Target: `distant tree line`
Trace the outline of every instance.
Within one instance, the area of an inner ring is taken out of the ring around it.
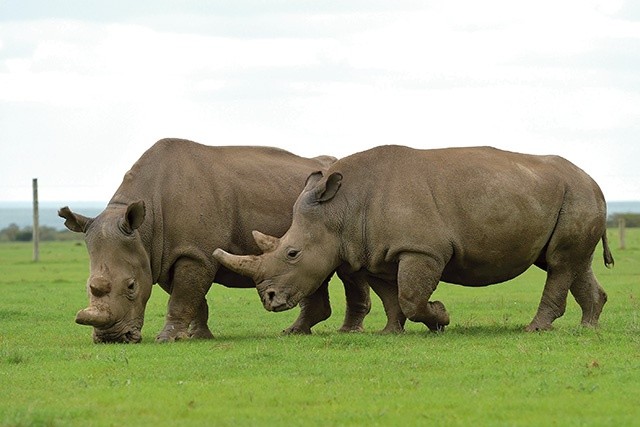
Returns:
[[[13,223],[7,227],[0,230],[0,242],[25,242],[32,241],[33,235],[33,228],[29,226],[21,228],[17,224]],[[67,230],[58,230],[52,227],[44,226],[39,227],[40,233],[40,241],[47,241],[78,240],[82,239],[82,235],[78,233],[73,233]]]
[[[15,224],[11,224],[0,231],[0,242],[9,242],[22,241],[27,242],[32,240],[33,228],[29,226],[21,228]],[[67,230],[58,230],[52,227],[42,226],[40,229],[40,241],[55,241],[78,240],[82,240],[82,234],[78,233],[74,233]],[[640,227],[640,213],[617,213],[608,216],[607,226],[611,228],[618,227],[620,218],[624,218],[626,227],[632,228],[636,227]]]

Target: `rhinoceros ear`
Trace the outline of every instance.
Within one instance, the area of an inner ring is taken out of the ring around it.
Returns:
[[[58,210],[58,216],[65,219],[64,225],[70,230],[76,232],[80,232],[84,233],[89,225],[93,219],[84,216],[79,214],[73,213],[67,205]]]
[[[304,191],[310,190],[312,188],[316,186],[318,182],[322,179],[323,175],[322,171],[318,171],[311,173],[307,178],[305,184]]]
[[[334,163],[338,160],[336,157],[326,155],[323,155],[319,156],[312,158],[317,161],[326,169],[328,168]]]
[[[144,220],[146,211],[144,201],[138,201],[130,204],[127,208],[127,210],[121,224],[121,228],[125,233],[130,234],[135,230],[140,227]]]
[[[315,188],[315,198],[316,202],[321,203],[326,202],[332,199],[335,195],[340,187],[343,176],[339,172],[334,172],[325,179],[319,181]]]

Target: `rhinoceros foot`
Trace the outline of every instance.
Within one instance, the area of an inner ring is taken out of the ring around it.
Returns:
[[[185,340],[190,338],[190,334],[186,330],[182,330],[168,329],[165,328],[163,331],[158,334],[155,341],[160,343],[167,342],[172,342],[180,340]]]
[[[429,306],[429,319],[423,323],[433,332],[443,332],[445,328],[450,322],[449,315],[443,303],[439,301],[428,302]]]
[[[381,334],[400,334],[405,332],[404,326],[398,322],[388,322],[386,326],[381,330],[378,332]]]
[[[551,324],[551,322],[544,322],[538,321],[534,319],[525,329],[526,332],[530,332],[545,331],[551,330],[553,328]]]
[[[206,329],[207,330],[201,329],[198,329],[190,331],[189,336],[192,339],[213,339],[214,337],[210,330]]]
[[[294,334],[305,335],[309,335],[312,333],[310,327],[301,325],[295,325],[295,324],[283,330],[283,334],[287,335]]]
[[[581,325],[587,327],[598,327],[598,320],[603,308],[607,301],[608,297],[606,293],[602,288],[598,286],[597,289],[597,298],[594,300],[588,300],[586,304],[584,302],[582,305],[582,316]]]
[[[364,332],[364,327],[361,325],[344,325],[337,331],[344,333],[359,333]]]

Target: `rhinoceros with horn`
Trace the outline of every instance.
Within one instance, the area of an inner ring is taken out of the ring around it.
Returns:
[[[153,284],[157,283],[170,294],[165,325],[157,337],[157,341],[170,341],[187,337],[212,338],[208,322],[208,306],[205,297],[213,281],[229,287],[253,287],[251,280],[222,267],[211,255],[218,246],[235,252],[260,253],[249,232],[255,228],[267,229],[271,234],[282,235],[291,222],[291,208],[309,173],[326,167],[336,159],[326,156],[313,159],[302,158],[283,150],[265,147],[212,147],[181,139],[163,139],[146,151],[127,173],[104,211],[94,218],[88,218],[65,207],[58,212],[70,230],[84,233],[90,260],[90,273],[87,283],[89,306],[77,313],[76,323],[93,326],[94,342],[140,342],[146,304],[150,296]],[[301,315],[287,331],[309,333],[311,327],[331,315],[326,280],[330,273],[321,280],[319,291],[301,302]],[[359,330],[370,307],[368,289],[360,282],[346,290],[347,308],[343,330]]]
[[[382,146],[341,159],[324,172],[316,172],[310,175],[294,206],[291,227],[280,239],[254,232],[256,239],[270,241],[270,250],[261,255],[231,255],[220,247],[213,256],[230,269],[254,278],[265,309],[275,311],[287,310],[316,290],[322,278],[340,265],[367,277],[371,284],[395,290],[396,299],[383,300],[386,309],[438,331],[450,322],[443,303],[429,300],[440,281],[467,286],[484,286],[514,279],[533,264],[547,272],[547,278],[537,313],[526,330],[549,330],[554,320],[563,315],[569,290],[582,309],[582,324],[596,326],[607,297],[595,277],[591,266],[595,247],[602,239],[605,265],[613,265],[606,234],[606,204],[600,188],[585,172],[561,157],[527,155],[483,147],[418,150],[400,146]]]

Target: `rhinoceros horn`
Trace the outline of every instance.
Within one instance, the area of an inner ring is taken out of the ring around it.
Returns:
[[[110,313],[108,311],[102,310],[92,306],[91,306],[78,312],[75,319],[76,323],[83,325],[87,325],[97,327],[105,327],[110,323],[111,319]]]
[[[265,253],[275,250],[279,243],[279,239],[262,233],[256,230],[255,229],[252,233],[254,239],[256,243],[262,252]]]
[[[233,255],[219,248],[213,252],[213,257],[224,266],[239,274],[256,279],[259,271],[260,261],[258,257],[254,255]]]

